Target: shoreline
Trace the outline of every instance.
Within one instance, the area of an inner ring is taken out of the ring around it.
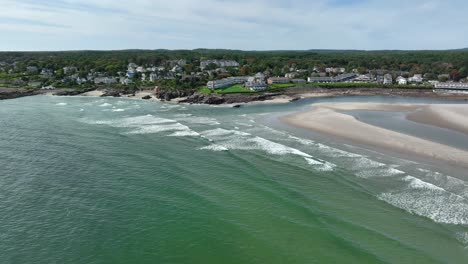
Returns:
[[[321,103],[313,105],[311,109],[281,117],[280,121],[291,126],[307,129],[307,130],[335,137],[354,144],[370,147],[375,149],[388,150],[404,154],[410,156],[414,155],[421,158],[436,160],[463,167],[468,169],[468,151],[460,149],[411,135],[404,134],[397,131],[388,129],[362,122],[350,115],[342,113],[341,111],[351,111],[355,110],[366,111],[404,112],[408,115],[418,112],[418,116],[413,116],[410,120],[418,123],[435,126],[451,130],[462,131],[468,135],[468,128],[465,127],[468,120],[468,116],[459,116],[452,118],[451,113],[455,112],[462,113],[460,112],[468,113],[468,105],[455,105],[445,104],[439,105],[417,104],[391,104],[369,103]],[[434,111],[446,111],[445,116],[433,118],[434,113],[426,110],[433,107]]]
[[[65,88],[54,90],[33,90],[22,88],[0,88],[0,100],[5,99],[11,99],[28,96],[41,95],[68,96],[118,97],[123,97],[153,101],[173,103],[224,105],[263,104],[287,103],[312,98],[368,96],[402,97],[425,98],[468,101],[468,94],[460,93],[439,93],[433,90],[427,89],[412,89],[364,88],[326,88],[302,87],[289,88],[279,92],[270,92],[250,94],[226,94],[222,95],[212,94],[201,94],[195,93],[189,96],[178,96],[167,100],[162,96],[158,99],[152,90],[135,91],[133,94],[123,90],[108,88],[88,89],[82,90]]]

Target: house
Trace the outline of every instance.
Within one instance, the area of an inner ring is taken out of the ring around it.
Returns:
[[[255,91],[262,91],[267,89],[267,84],[265,83],[249,82],[247,82],[246,85],[250,90]]]
[[[356,77],[353,81],[354,82],[356,82],[367,83],[372,81],[372,78],[368,75],[360,75]]]
[[[257,73],[255,76],[248,78],[248,80],[246,84],[245,84],[250,90],[255,91],[262,91],[268,88],[266,81],[265,83],[265,75],[262,73]]]
[[[289,78],[283,77],[272,77],[268,78],[267,82],[269,85],[276,84],[282,84],[289,83],[291,82]]]
[[[136,71],[140,73],[145,73],[146,71],[147,70],[143,68],[145,67],[140,66],[136,68]]]
[[[131,69],[130,68],[127,72],[126,76],[129,78],[134,78],[135,76],[135,71]]]
[[[38,68],[35,66],[30,66],[26,67],[27,72],[31,73],[35,73],[38,72]]]
[[[407,85],[408,83],[407,79],[401,76],[399,76],[396,78],[396,82],[399,84],[397,85]]]
[[[393,84],[393,79],[392,75],[388,74],[386,74],[385,76],[384,74],[384,79],[383,84],[385,85],[389,85]]]
[[[377,75],[376,78],[376,82],[380,84],[383,84],[385,80],[385,79],[384,75]]]
[[[78,70],[77,67],[73,66],[67,66],[63,68],[64,75],[65,73],[66,75],[69,74],[76,72]]]
[[[422,74],[416,74],[412,77],[408,78],[408,82],[411,83],[422,83],[423,81],[423,79]]]
[[[151,73],[149,77],[149,80],[152,82],[154,82],[160,79],[160,76],[156,73]]]
[[[264,73],[258,72],[260,73],[258,73],[254,76],[255,78],[264,82],[266,77]]]
[[[44,86],[40,89],[45,90],[53,90],[56,88],[54,86],[50,85],[48,86]]]
[[[231,86],[237,84],[243,84],[247,82],[249,78],[250,77],[244,76],[238,76],[236,77],[230,77],[219,80],[216,80],[210,81],[207,83],[207,87],[212,90]]]
[[[335,77],[309,77],[308,80],[309,83],[328,83],[343,82],[350,81],[356,78],[357,75],[353,73],[350,73],[346,74],[342,74]]]
[[[208,65],[213,64],[217,65],[219,67],[239,67],[240,65],[239,63],[233,60],[205,60],[200,62],[200,67],[203,69],[207,67]]]
[[[285,74],[285,78],[293,79],[300,75],[300,73],[296,72],[290,72],[292,73],[287,73]]]
[[[457,90],[468,90],[468,83],[462,83],[450,82],[447,82],[443,83],[435,83],[434,86],[436,89],[440,89]]]
[[[137,64],[133,63],[129,63],[128,65],[128,69],[135,69],[139,66]]]
[[[171,72],[177,73],[175,72],[181,72],[183,70],[181,66],[177,65],[176,65],[171,69]]]
[[[76,83],[80,85],[85,83],[89,81],[87,79],[83,77],[84,78],[79,77],[77,78],[76,79]]]
[[[105,84],[110,85],[108,84],[113,84],[117,83],[117,80],[115,78],[111,77],[97,77],[94,79],[94,83],[97,84]]]
[[[40,71],[42,72],[40,73],[43,78],[52,78],[54,74],[54,71],[51,69],[44,68]]]
[[[121,84],[125,85],[129,85],[134,84],[134,81],[132,79],[128,78],[121,78],[120,81]]]
[[[325,70],[326,73],[336,73],[341,74],[346,72],[346,69],[344,68],[337,68],[327,67]]]

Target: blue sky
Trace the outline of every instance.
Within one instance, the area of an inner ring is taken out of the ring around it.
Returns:
[[[0,50],[78,50],[87,49],[100,50],[123,49],[175,49],[218,48],[252,50],[262,50],[347,49],[447,49],[468,47],[468,37],[466,33],[468,22],[468,0],[315,0],[143,0],[0,0]]]

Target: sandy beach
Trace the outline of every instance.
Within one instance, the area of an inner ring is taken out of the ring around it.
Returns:
[[[312,108],[307,111],[286,116],[280,119],[284,122],[293,126],[305,128],[310,130],[344,139],[357,144],[370,146],[427,158],[434,159],[465,167],[468,167],[468,152],[464,150],[434,142],[414,136],[401,133],[395,131],[361,122],[352,116],[342,112],[356,110],[367,111],[405,112],[407,117],[411,121],[430,125],[453,130],[468,134],[468,105],[460,105],[440,104],[436,105],[424,104],[391,104],[369,103],[322,103],[320,104],[314,104]]]

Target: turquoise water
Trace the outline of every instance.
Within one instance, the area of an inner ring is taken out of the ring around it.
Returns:
[[[340,143],[322,136],[283,126],[275,121],[278,114],[303,109],[314,101],[308,101],[285,105],[259,105],[236,109],[225,107],[172,105],[128,99],[36,96],[0,102],[0,263],[468,263],[468,175],[458,170],[433,166]],[[348,98],[324,100],[396,101],[408,99]]]

